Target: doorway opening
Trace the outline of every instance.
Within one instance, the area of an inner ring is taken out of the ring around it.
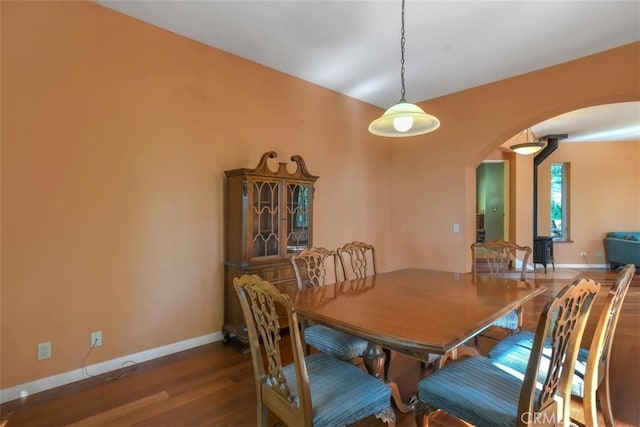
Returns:
[[[509,240],[509,191],[508,187],[509,183],[509,163],[505,160],[488,160],[482,162],[476,170],[476,202],[477,224],[482,225],[482,229],[479,228],[476,233],[476,241],[491,240]]]

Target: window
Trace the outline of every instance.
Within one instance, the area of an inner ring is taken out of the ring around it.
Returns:
[[[550,193],[551,197],[550,210],[550,229],[553,240],[558,241],[569,241],[569,163],[552,163],[551,168]]]

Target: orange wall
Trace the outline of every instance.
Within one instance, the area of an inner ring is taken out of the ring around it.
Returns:
[[[0,2],[2,25],[2,216],[1,389],[78,368],[87,349],[89,331],[102,329],[104,345],[93,352],[89,364],[220,331],[223,316],[222,189],[224,169],[254,167],[263,151],[276,150],[282,162],[295,153],[303,156],[311,173],[319,175],[315,201],[315,244],[332,247],[354,239],[370,241],[378,247],[381,271],[408,265],[467,271],[468,251],[475,229],[475,167],[489,153],[517,131],[554,115],[589,104],[638,99],[638,43],[550,69],[429,101],[425,107],[440,118],[443,126],[435,133],[399,142],[368,135],[366,125],[382,111],[374,107],[85,2]],[[53,359],[36,362],[36,343],[52,340]],[[461,234],[450,233],[453,222],[461,223]],[[515,219],[530,231],[531,221]]]
[[[380,248],[380,268],[386,267],[389,141],[369,135],[366,124],[380,113],[377,108],[167,32],[88,2],[2,2],[2,239],[1,388],[79,368],[88,347],[90,330],[103,330],[103,346],[92,351],[90,364],[220,331],[223,319],[223,170],[256,166],[262,152],[277,150],[277,161],[287,161],[292,154],[302,155],[311,173],[320,176],[315,195],[315,243],[332,248],[352,240],[368,240]],[[51,340],[53,358],[37,362],[36,343]]]
[[[436,131],[393,146],[391,153],[391,245],[394,249],[390,267],[416,266],[462,272],[470,270],[469,246],[475,238],[475,170],[478,164],[506,140],[524,129],[551,117],[580,108],[614,102],[640,100],[640,43],[635,43],[534,72],[438,98],[420,104],[425,110],[441,119],[441,127]],[[515,220],[519,227],[515,237],[519,244],[532,245],[532,212],[529,208],[517,211]],[[525,159],[518,159],[516,166],[519,176],[532,176]],[[526,199],[532,198],[532,184],[516,185],[526,192]],[[452,233],[455,222],[461,224],[460,233]]]
[[[554,259],[556,264],[605,264],[603,238],[608,231],[640,231],[640,150],[640,142],[580,143],[564,143],[560,141],[557,149],[538,167],[538,229],[540,235],[550,235],[550,164],[558,162],[568,162],[570,174],[569,214],[570,218],[570,242],[554,244]],[[586,259],[579,254],[584,251],[588,253]]]

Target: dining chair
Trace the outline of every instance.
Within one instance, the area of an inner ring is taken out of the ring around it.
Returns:
[[[337,282],[339,265],[336,252],[322,247],[311,247],[291,256],[290,260],[296,279],[297,288],[301,290],[311,287],[320,287]],[[302,337],[306,344],[341,360],[352,361],[361,356],[367,347],[368,341],[321,324],[311,324],[307,321],[303,321]],[[310,351],[307,346],[307,354]]]
[[[427,425],[429,415],[439,409],[479,427],[560,425],[569,426],[571,378],[588,315],[600,285],[589,279],[580,279],[566,287],[547,303],[539,318],[532,348],[524,375],[509,369],[484,356],[469,357],[448,364],[422,379],[418,385],[418,401],[415,408],[416,423],[423,426]],[[538,376],[543,360],[544,341],[547,336],[551,337],[552,358],[544,370],[544,375]]]
[[[269,409],[285,424],[291,426],[344,426],[374,415],[391,426],[395,426],[395,413],[391,407],[391,391],[387,385],[350,363],[338,360],[324,353],[315,353],[305,357],[298,325],[297,314],[289,297],[281,293],[270,283],[255,275],[244,275],[233,280],[247,326],[255,380],[257,401],[257,426],[269,426]],[[290,346],[282,345],[280,313],[285,313],[289,334]],[[289,347],[293,362],[284,365]]]
[[[472,274],[479,275],[485,274],[526,281],[526,275],[527,263],[532,251],[530,247],[526,246],[521,246],[514,243],[500,240],[494,240],[483,242],[476,242],[471,245],[472,257]],[[503,329],[510,335],[516,332],[521,328],[522,322],[522,307],[510,312],[493,323],[491,327],[497,327]],[[485,331],[479,336],[494,338],[493,336]]]
[[[572,418],[586,426],[593,427],[598,427],[597,404],[598,400],[606,427],[614,427],[614,420],[611,407],[609,376],[609,362],[612,345],[622,305],[635,272],[634,264],[627,264],[617,276],[613,285],[606,296],[602,309],[598,314],[598,319],[594,333],[588,348],[580,348],[572,381],[571,392],[574,397],[573,401]],[[501,340],[488,354],[489,358],[518,372],[524,372],[533,343],[534,334],[525,330]],[[548,358],[551,350],[551,344],[547,340],[543,351],[544,357]]]
[[[375,246],[364,242],[354,241],[344,245],[337,249],[337,253],[345,280],[359,279],[377,274],[377,269],[375,253]]]

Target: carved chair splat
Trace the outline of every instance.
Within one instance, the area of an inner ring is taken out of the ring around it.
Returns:
[[[348,280],[353,279],[358,279],[377,274],[377,269],[375,253],[375,249],[373,245],[364,242],[354,241],[344,245],[336,250],[342,267],[344,278]]]

